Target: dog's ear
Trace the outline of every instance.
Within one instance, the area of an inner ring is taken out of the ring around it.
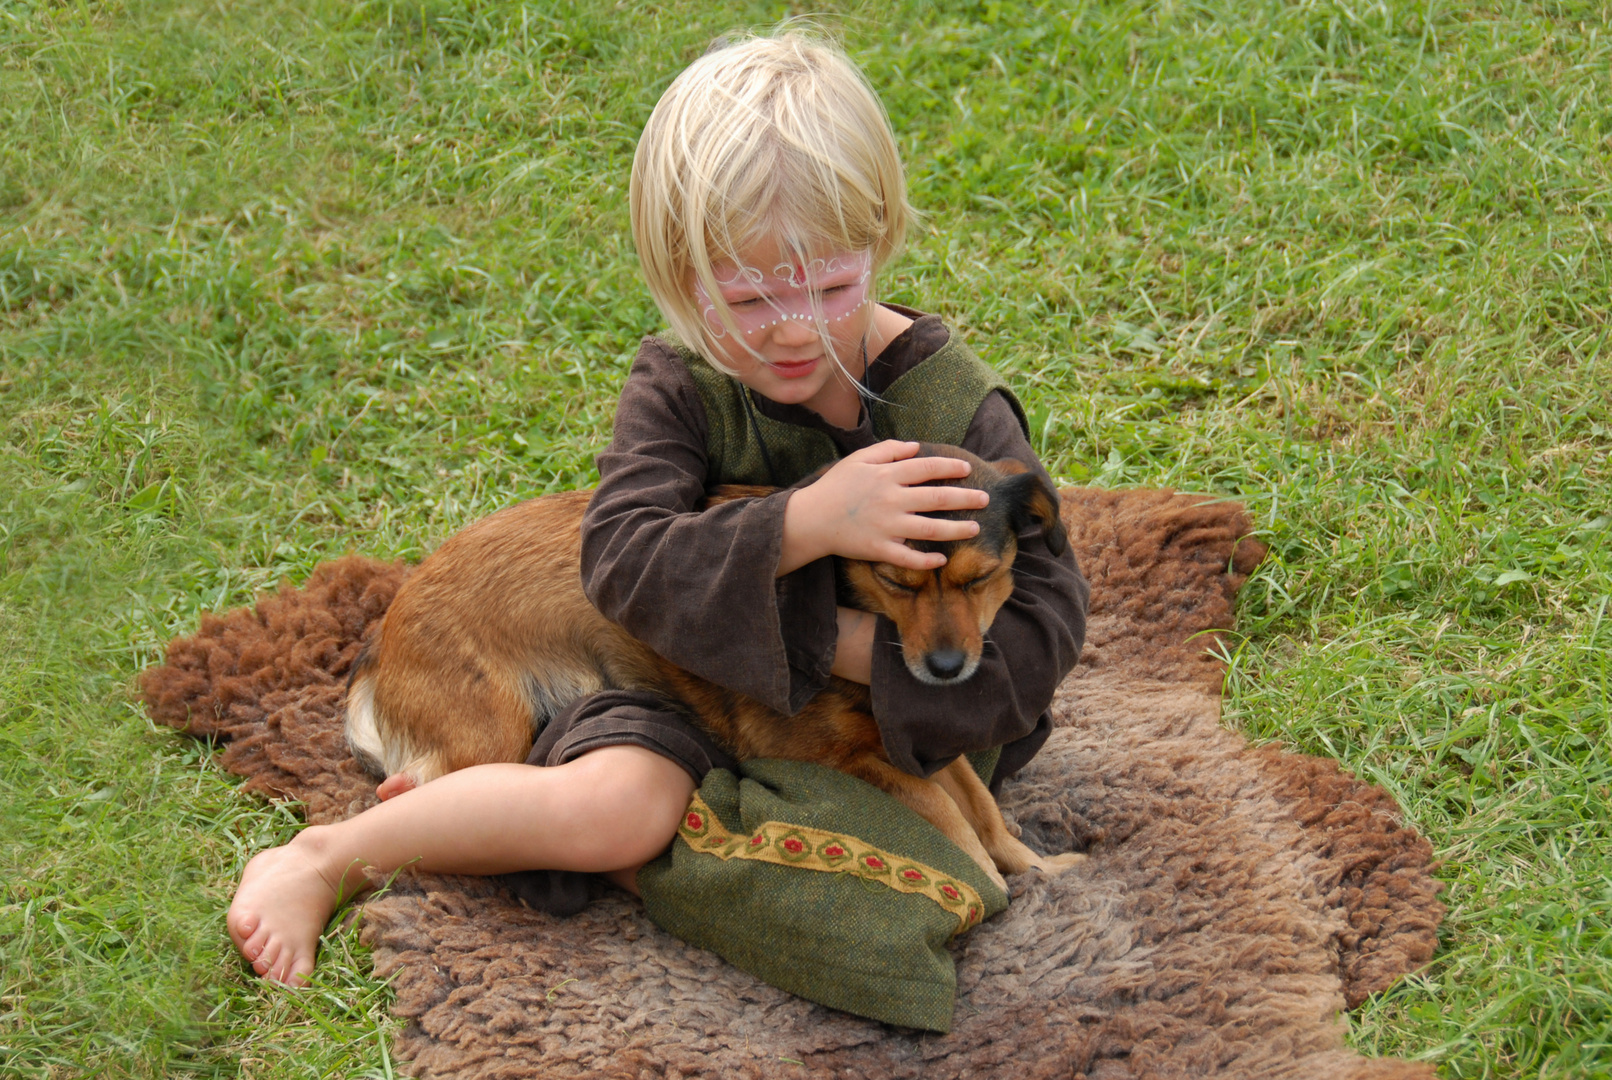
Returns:
[[[1007,475],[990,492],[993,503],[1000,499],[1015,532],[1022,531],[1033,520],[1041,524],[1046,545],[1053,556],[1061,556],[1068,546],[1067,534],[1059,513],[1059,498],[1055,490],[1037,474],[1015,459],[1004,459],[991,464],[1000,472]]]

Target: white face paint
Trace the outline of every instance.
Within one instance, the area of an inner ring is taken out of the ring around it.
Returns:
[[[871,278],[871,252],[863,251],[836,254],[803,262],[787,261],[776,263],[770,274],[752,266],[724,261],[714,264],[720,295],[740,332],[749,340],[790,321],[831,324],[856,315],[868,301]],[[693,288],[707,327],[716,339],[728,334],[716,309],[716,302],[698,281]]]

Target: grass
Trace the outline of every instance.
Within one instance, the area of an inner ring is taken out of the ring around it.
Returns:
[[[1274,555],[1243,595],[1226,717],[1254,737],[1333,757],[1390,789],[1441,854],[1451,910],[1435,962],[1351,1015],[1349,1039],[1364,1052],[1430,1059],[1447,1077],[1612,1076],[1612,765],[1606,745],[1612,682],[1612,279],[1612,9],[1602,2],[1117,1],[1053,7],[1011,3],[839,5],[830,17],[889,105],[926,223],[886,282],[886,296],[943,313],[1021,388],[1048,465],[1073,483],[1183,486],[1247,500]],[[332,934],[316,992],[293,997],[261,986],[230,958],[221,914],[246,855],[295,831],[294,815],[238,793],[204,747],[152,728],[132,702],[132,677],[204,611],[234,605],[345,550],[415,558],[454,528],[514,499],[587,483],[637,338],[658,328],[627,241],[624,189],[634,138],[660,90],[717,33],[795,11],[781,5],[493,3],[488,0],[72,3],[0,0],[0,926],[0,1070],[9,1076],[389,1076],[387,999],[350,934]]]

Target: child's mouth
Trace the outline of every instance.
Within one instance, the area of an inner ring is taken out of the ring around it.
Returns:
[[[796,361],[769,361],[768,366],[780,377],[786,379],[800,378],[811,373],[819,361],[819,357]]]

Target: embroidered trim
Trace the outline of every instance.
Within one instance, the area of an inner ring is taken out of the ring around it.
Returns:
[[[954,935],[970,929],[982,920],[984,904],[976,890],[966,883],[948,877],[922,863],[897,857],[847,835],[778,822],[767,822],[749,836],[732,835],[696,791],[679,827],[679,836],[696,852],[714,855],[724,860],[739,858],[826,872],[848,873],[906,894],[924,895],[960,920]]]

